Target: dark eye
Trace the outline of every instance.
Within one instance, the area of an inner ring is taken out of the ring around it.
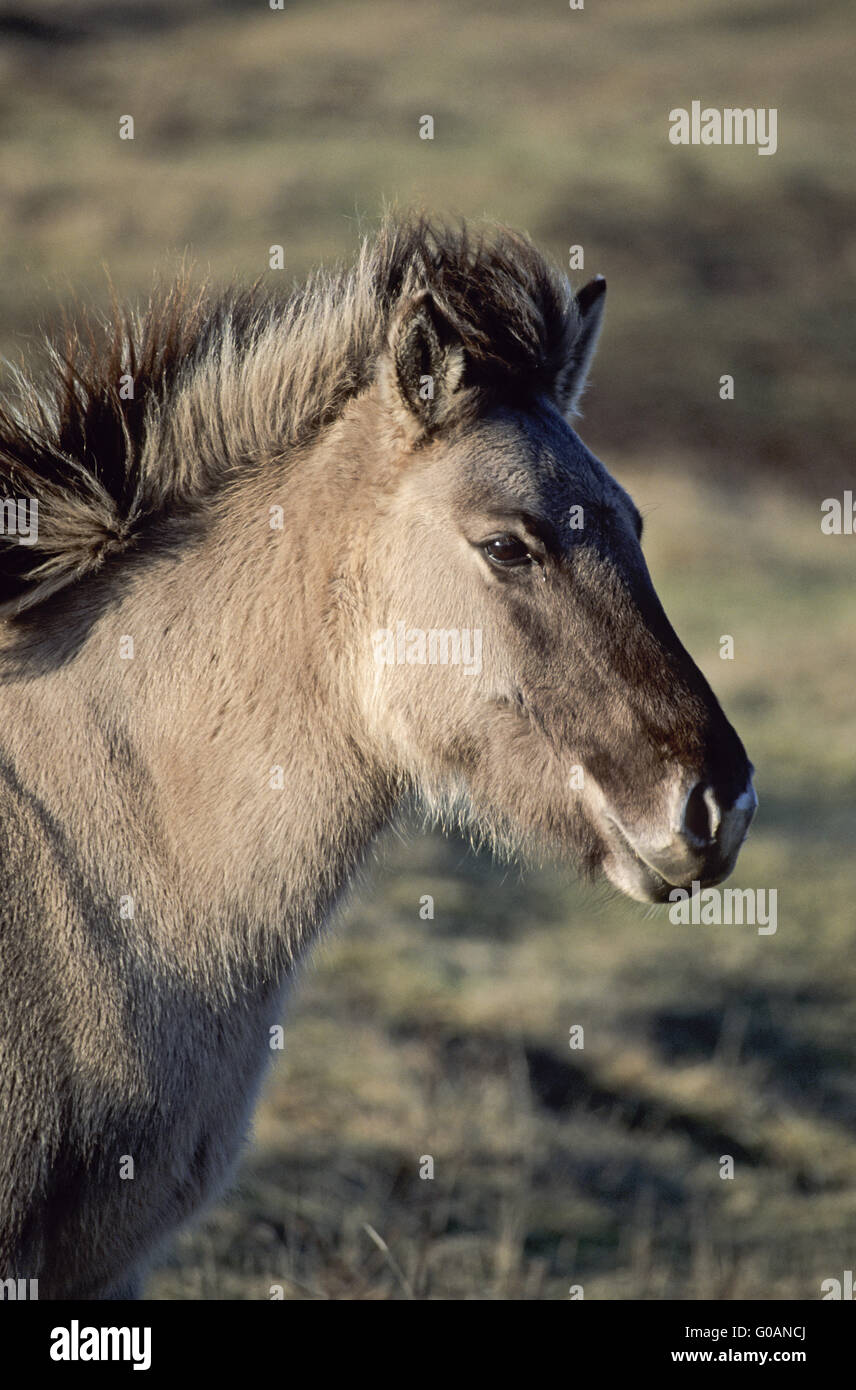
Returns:
[[[482,547],[484,553],[489,560],[496,565],[503,567],[512,567],[532,563],[532,556],[527,545],[511,534],[506,534],[493,538],[484,543]]]

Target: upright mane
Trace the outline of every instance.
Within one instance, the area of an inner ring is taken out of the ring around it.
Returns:
[[[352,268],[314,272],[303,287],[286,296],[262,285],[218,293],[183,274],[175,283],[154,290],[145,309],[114,307],[109,317],[85,313],[44,344],[46,363],[41,374],[12,368],[14,401],[0,404],[0,615],[13,618],[133,547],[142,547],[159,518],[199,508],[245,465],[261,465],[304,443],[338,417],[350,399],[370,386],[397,307],[404,298],[426,289],[461,340],[472,384],[547,389],[560,373],[580,323],[566,279],[524,236],[499,227],[477,232],[416,217],[388,217],[375,237],[364,242]],[[9,522],[18,503],[38,502],[38,532],[24,543]]]

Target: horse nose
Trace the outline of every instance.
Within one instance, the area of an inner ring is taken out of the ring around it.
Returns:
[[[749,764],[745,787],[736,795],[707,781],[678,772],[666,797],[666,806],[671,805],[671,812],[648,821],[644,827],[632,826],[611,811],[606,811],[606,823],[613,828],[610,837],[614,852],[620,856],[623,845],[667,883],[677,887],[685,887],[697,880],[707,885],[719,882],[731,872],[758,804],[751,778],[752,770]],[[617,841],[613,831],[620,832]]]
[[[650,823],[643,832],[635,834],[612,816],[635,854],[666,881],[676,886],[684,886],[697,879],[707,884],[719,882],[730,873],[758,805],[750,774],[743,791],[736,795],[717,790],[709,781],[692,779],[688,788],[686,776],[676,776],[671,795],[672,813],[663,819],[659,833]]]
[[[722,811],[713,789],[702,781],[697,781],[686,794],[677,827],[677,834],[692,848],[704,848],[714,840],[722,819]]]
[[[690,851],[705,851],[716,845],[724,858],[737,851],[745,836],[758,804],[758,800],[750,777],[744,789],[737,797],[721,797],[709,783],[697,780],[684,795],[676,828],[678,837]]]

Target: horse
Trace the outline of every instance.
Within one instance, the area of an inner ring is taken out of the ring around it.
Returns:
[[[45,344],[45,362],[17,368],[0,413],[0,1216],[0,1277],[37,1280],[41,1298],[138,1298],[153,1260],[176,1230],[223,1190],[244,1147],[275,1031],[299,968],[381,830],[413,801],[505,856],[547,852],[646,904],[720,881],[731,872],[756,807],[752,767],[735,731],[666,617],[643,559],[641,513],[573,428],[604,315],[603,277],[573,292],[566,277],[522,232],[389,215],[348,266],[317,271],[290,293],[261,283],[218,290],[187,273],[154,288],[145,306],[81,313]]]

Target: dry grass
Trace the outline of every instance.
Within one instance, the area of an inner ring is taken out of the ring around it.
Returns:
[[[806,481],[821,498],[846,479],[851,462],[854,292],[852,237],[856,157],[850,133],[852,21],[848,0],[714,0],[611,0],[576,13],[553,0],[520,6],[516,0],[435,0],[313,4],[290,0],[283,13],[243,0],[201,6],[193,0],[57,0],[29,8],[9,2],[0,12],[33,17],[26,37],[18,20],[0,51],[0,115],[4,120],[3,200],[0,206],[0,345],[12,351],[59,292],[107,298],[101,264],[106,260],[123,294],[148,288],[153,266],[189,246],[217,277],[266,271],[270,244],[285,245],[288,275],[353,250],[360,217],[374,218],[384,198],[520,224],[565,263],[571,243],[586,246],[586,273],[604,272],[611,283],[610,324],[588,413],[594,446],[652,458],[664,440],[687,450],[687,465],[741,475],[748,466]],[[667,143],[668,110],[693,100],[778,107],[781,139],[775,157],[759,158],[753,149],[676,148]],[[737,377],[736,399],[724,408],[717,393],[722,373]],[[135,115],[135,141],[118,139],[119,116]],[[417,138],[422,113],[436,118],[434,142]]]
[[[838,538],[822,538],[815,515],[800,503],[749,493],[740,506],[667,472],[616,470],[648,511],[648,550],[656,584],[695,656],[720,691],[757,764],[761,811],[733,882],[778,891],[778,932],[764,938],[749,927],[683,927],[605,892],[580,889],[559,869],[520,874],[472,856],[464,845],[431,837],[394,838],[303,981],[235,1194],[182,1242],[151,1285],[153,1297],[264,1297],[278,1283],[288,1298],[564,1298],[580,1282],[587,1298],[817,1298],[821,1280],[851,1266],[856,1240],[856,990],[851,849],[855,830],[852,759],[841,756],[852,721],[854,596]],[[719,660],[719,635],[735,636],[735,662]],[[570,1051],[568,1028],[583,1024],[586,1048]],[[419,898],[431,893],[435,920],[420,920]],[[735,1180],[719,1178],[724,1154],[735,1158]],[[434,1157],[434,1180],[418,1177],[424,1155]]]
[[[0,3],[0,117],[4,121],[0,247],[0,346],[14,356],[59,291],[106,302],[105,259],[122,295],[146,291],[154,268],[189,246],[214,277],[257,276],[273,243],[285,244],[288,276],[353,249],[360,216],[374,217],[385,198],[522,225],[564,262],[573,242],[610,281],[609,321],[584,424],[586,439],[632,487],[645,512],[654,577],[680,632],[724,699],[757,764],[761,811],[736,882],[779,889],[779,932],[768,938],[742,928],[680,928],[547,868],[520,878],[436,837],[393,838],[304,981],[234,1194],[181,1241],[150,1284],[158,1298],[267,1298],[274,1283],[290,1298],[564,1298],[580,1282],[589,1298],[817,1298],[821,1279],[852,1267],[856,1240],[856,968],[853,947],[853,537],[821,538],[818,507],[852,472],[853,270],[852,13],[845,0],[610,0],[575,13],[553,0],[428,0],[424,3],[289,0],[284,14],[238,0],[47,0],[38,6]],[[780,151],[673,149],[666,140],[668,110],[698,97],[713,105],[778,106]],[[735,373],[735,402],[718,401],[718,378]],[[118,140],[118,118],[135,116],[135,142]],[[735,636],[735,662],[718,660],[721,634]],[[585,1051],[569,1051],[568,1028],[585,1025]],[[417,139],[423,112],[436,119],[435,141]],[[419,919],[421,894],[435,895],[435,920]],[[719,1179],[720,1155],[735,1156],[735,1180]],[[420,1155],[434,1156],[434,1180],[419,1179]]]

